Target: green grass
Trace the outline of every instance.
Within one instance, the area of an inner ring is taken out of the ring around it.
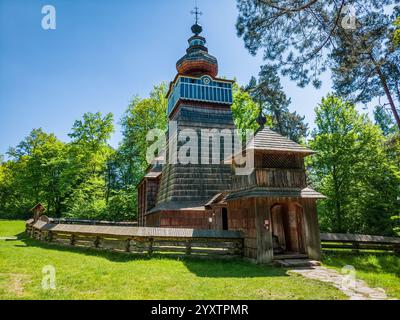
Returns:
[[[383,288],[390,297],[400,299],[400,257],[392,254],[378,253],[365,253],[355,254],[350,252],[338,251],[336,252],[324,253],[323,264],[327,267],[333,268],[340,271],[345,265],[350,265],[354,267],[356,272],[356,277],[363,280],[371,287],[378,287]]]
[[[159,256],[154,258],[78,248],[63,247],[42,243],[23,236],[24,223],[20,221],[4,221],[0,222],[0,237],[18,235],[18,240],[8,241],[0,240],[0,299],[172,299],[345,299],[344,295],[332,286],[324,283],[286,274],[286,270],[269,266],[257,265],[241,260],[228,261],[224,260],[182,259]],[[42,268],[46,265],[53,265],[56,269],[56,290],[43,290],[41,286],[42,276]]]

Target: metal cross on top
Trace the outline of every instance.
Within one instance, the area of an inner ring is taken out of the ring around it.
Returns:
[[[191,14],[195,15],[196,23],[197,24],[198,24],[199,16],[201,16],[203,14],[196,5],[194,9],[194,10],[191,11]]]

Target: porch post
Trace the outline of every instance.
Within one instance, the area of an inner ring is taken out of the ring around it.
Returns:
[[[305,230],[304,230],[306,241],[306,249],[309,259],[320,260],[321,258],[321,249],[320,232],[317,214],[316,201],[315,199],[304,199],[301,201],[303,208],[303,212],[305,224]]]
[[[266,199],[258,198],[254,198],[253,201],[254,201],[255,219],[256,225],[257,247],[257,263],[271,263],[273,260],[273,246],[272,237],[271,222],[270,203]],[[266,229],[264,224],[265,220],[269,220],[269,230]]]

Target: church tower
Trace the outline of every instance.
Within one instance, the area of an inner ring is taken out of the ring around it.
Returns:
[[[148,208],[139,219],[141,225],[155,227],[183,227],[201,229],[210,229],[214,219],[205,208],[206,203],[217,194],[230,189],[232,176],[230,165],[223,164],[224,156],[232,154],[232,135],[234,126],[231,109],[233,81],[224,79],[218,78],[218,60],[209,53],[206,44],[206,39],[201,34],[203,30],[198,22],[199,10],[195,9],[196,21],[191,30],[193,34],[188,40],[189,45],[185,55],[176,62],[177,75],[171,83],[167,94],[168,102],[168,114],[169,126],[168,139],[161,176],[159,180],[159,187],[154,207]],[[189,151],[184,145],[192,146]]]

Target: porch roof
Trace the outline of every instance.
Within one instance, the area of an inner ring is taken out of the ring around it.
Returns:
[[[226,201],[234,200],[236,199],[243,198],[266,197],[276,197],[299,198],[304,198],[325,199],[326,197],[320,193],[310,188],[298,189],[290,189],[272,188],[254,187],[254,188],[238,191],[234,191],[229,193],[226,197]]]
[[[289,139],[274,131],[267,127],[265,127],[257,132],[253,138],[249,142],[247,149],[251,149],[263,151],[277,152],[294,153],[298,153],[306,155],[310,155],[315,153],[314,151],[299,144]]]
[[[204,201],[171,201],[167,202],[161,203],[147,212],[146,215],[149,214],[155,213],[161,211],[205,211]]]

